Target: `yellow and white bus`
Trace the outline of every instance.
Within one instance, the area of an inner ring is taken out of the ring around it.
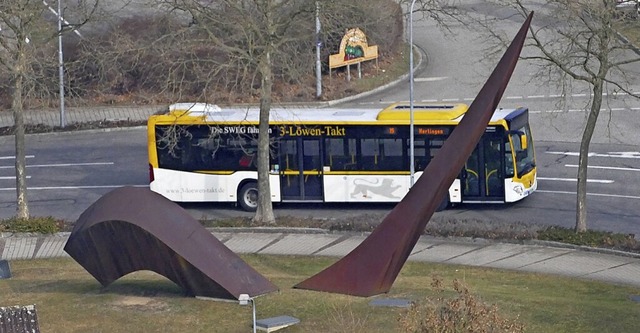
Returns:
[[[271,198],[275,202],[399,202],[411,187],[410,156],[410,105],[394,104],[384,109],[312,109],[286,108],[272,109],[270,115],[270,176]],[[230,202],[239,204],[245,210],[255,210],[257,206],[257,175],[256,160],[259,109],[255,108],[236,108],[222,109],[212,104],[181,103],[170,106],[166,113],[151,116],[148,121],[148,145],[150,176],[150,189],[175,202]],[[528,120],[528,108],[497,109],[477,146],[449,190],[449,194],[442,206],[459,203],[502,203],[519,201],[535,191],[537,186],[534,147]],[[414,179],[418,178],[469,108],[464,104],[446,105],[414,105]]]

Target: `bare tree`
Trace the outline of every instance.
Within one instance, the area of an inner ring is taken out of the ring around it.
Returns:
[[[11,108],[13,112],[15,133],[15,159],[17,206],[17,217],[23,219],[29,219],[29,212],[27,196],[25,149],[25,128],[23,112],[28,99],[35,96],[41,96],[47,88],[42,82],[47,82],[48,79],[41,80],[46,73],[42,68],[51,67],[55,69],[56,65],[51,66],[51,62],[55,57],[42,57],[43,52],[54,50],[51,43],[63,31],[58,31],[57,26],[52,24],[47,18],[49,13],[48,5],[41,0],[16,0],[0,2],[0,63],[8,79],[7,90],[11,91]],[[78,8],[87,8],[80,1]],[[51,55],[57,55],[54,51]]]
[[[580,144],[577,183],[576,214],[575,232],[583,232],[587,230],[587,207],[586,194],[589,148],[603,103],[603,94],[608,87],[613,91],[624,92],[636,98],[640,97],[628,88],[625,66],[640,61],[640,57],[631,50],[633,46],[620,37],[616,29],[625,23],[626,17],[616,10],[614,0],[597,1],[593,0],[545,0],[543,6],[544,10],[537,11],[530,29],[530,39],[527,46],[536,50],[532,55],[526,55],[521,58],[530,61],[540,66],[539,77],[545,77],[548,83],[559,82],[562,87],[570,86],[572,80],[584,82],[590,87],[591,97],[586,106],[588,113]],[[510,2],[498,2],[501,6],[513,8],[517,14],[525,16],[531,11],[530,4],[520,0]],[[495,38],[501,35],[492,29],[491,33]]]
[[[156,0],[160,5],[176,17],[186,20],[185,27],[171,34],[180,40],[181,47],[192,51],[202,49],[200,56],[169,66],[172,76],[180,80],[170,80],[174,85],[178,82],[189,84],[183,75],[178,75],[186,65],[205,69],[209,74],[209,81],[203,78],[201,99],[215,101],[214,91],[239,89],[246,95],[255,95],[260,105],[257,163],[258,177],[258,207],[253,221],[272,224],[275,220],[271,202],[269,178],[269,116],[273,101],[274,83],[294,88],[298,85],[304,85],[314,69],[314,51],[316,42],[319,37],[325,46],[324,63],[329,52],[338,52],[326,45],[340,44],[336,35],[341,36],[347,28],[368,26],[375,23],[373,18],[380,19],[380,15],[372,15],[363,1],[357,1],[358,5],[334,1],[324,1],[320,2],[322,23],[330,22],[334,24],[323,24],[322,37],[315,34],[316,0],[226,0],[212,1],[176,0]],[[398,24],[392,24],[373,31],[391,31],[399,35]],[[399,13],[390,10],[384,14],[388,17]],[[204,51],[202,45],[211,46],[209,50]],[[176,91],[184,92],[179,86]],[[393,42],[398,38],[388,38]],[[161,38],[168,38],[169,33]]]

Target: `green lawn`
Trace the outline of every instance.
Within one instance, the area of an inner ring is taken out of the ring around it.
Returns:
[[[139,272],[128,275],[104,289],[81,267],[71,259],[11,261],[12,279],[0,280],[0,306],[36,304],[41,332],[251,332],[251,306],[242,307],[234,302],[208,301],[183,296],[179,288],[164,278],[152,272]],[[485,302],[497,305],[504,316],[524,323],[527,332],[636,332],[640,326],[640,304],[630,300],[630,295],[640,295],[640,289],[550,276],[457,266],[407,262],[390,293],[379,297],[400,298],[420,302],[427,298],[434,299],[436,295],[431,286],[432,277],[437,277],[449,287],[454,279],[462,280],[472,293]],[[293,316],[301,320],[300,324],[287,328],[284,332],[399,332],[398,319],[407,311],[402,308],[374,307],[368,304],[373,299],[295,289],[291,287],[334,262],[336,258],[314,257],[297,257],[250,255],[242,258],[280,287],[280,291],[256,298],[257,319],[282,315]]]

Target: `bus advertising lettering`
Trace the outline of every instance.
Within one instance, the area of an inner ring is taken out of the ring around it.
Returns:
[[[255,126],[221,126],[219,127],[212,127],[211,130],[214,134],[259,134],[259,128]],[[271,129],[269,129],[269,133],[271,133]]]
[[[307,126],[280,126],[279,131],[281,136],[297,137],[304,136],[315,136],[322,137],[320,136],[332,137],[345,136],[346,132],[345,127],[341,126],[332,126],[328,125],[326,126],[311,127]]]

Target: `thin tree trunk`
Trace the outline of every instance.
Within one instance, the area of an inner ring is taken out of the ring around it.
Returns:
[[[15,82],[12,103],[15,131],[15,160],[16,182],[17,206],[17,217],[23,219],[29,219],[29,214],[27,195],[25,145],[25,133],[23,111],[23,103],[22,96],[23,92],[24,72],[26,69],[26,61],[24,52],[19,52],[17,58]]]
[[[276,223],[272,205],[269,176],[270,149],[269,142],[269,115],[271,107],[272,81],[272,67],[270,54],[267,50],[264,61],[260,62],[260,72],[262,76],[260,106],[258,146],[258,187],[259,197],[257,210],[253,221],[270,224]]]
[[[587,229],[587,181],[588,159],[590,143],[593,135],[599,114],[602,102],[603,83],[601,79],[594,81],[593,90],[594,97],[582,137],[580,146],[577,183],[576,217],[575,232],[585,232]]]

